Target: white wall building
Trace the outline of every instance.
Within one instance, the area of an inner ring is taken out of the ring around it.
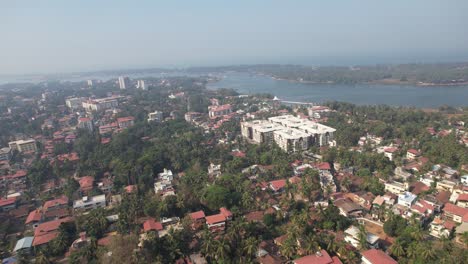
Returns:
[[[256,143],[269,143],[275,141],[284,151],[293,152],[307,149],[312,145],[324,146],[327,145],[334,145],[334,135],[335,129],[306,119],[301,119],[291,115],[272,117],[267,120],[257,120],[241,123],[241,130],[243,137],[247,138]]]
[[[35,152],[37,151],[37,147],[36,142],[34,139],[30,139],[26,140],[20,140],[9,142],[9,148],[13,150],[17,150],[20,152]]]
[[[81,199],[73,201],[73,209],[76,210],[89,210],[93,209],[102,208],[106,206],[106,201],[104,193],[103,195],[94,196],[92,197],[85,196]]]
[[[147,121],[150,122],[162,122],[163,120],[163,112],[159,111],[155,111],[153,112],[148,114],[148,118]]]
[[[118,79],[119,84],[119,88],[122,89],[126,89],[130,87],[130,81],[129,77],[121,76]]]
[[[64,102],[66,102],[66,106],[72,110],[74,110],[78,109],[82,107],[82,103],[85,101],[85,98],[69,98]]]
[[[144,80],[139,80],[138,79],[136,88],[139,89],[143,90],[147,90],[147,88],[146,84]]]

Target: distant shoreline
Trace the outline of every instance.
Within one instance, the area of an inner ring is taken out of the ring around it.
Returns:
[[[368,82],[348,83],[339,83],[331,81],[326,82],[322,82],[308,81],[283,78],[270,75],[257,73],[259,75],[264,76],[268,76],[275,80],[282,81],[287,81],[296,83],[311,84],[344,84],[348,85],[359,84],[371,84],[394,85],[401,85],[418,86],[422,87],[427,86],[463,86],[468,85],[468,82],[448,83],[441,84],[439,83],[428,83],[424,82],[406,81],[402,81],[394,79],[385,79]]]

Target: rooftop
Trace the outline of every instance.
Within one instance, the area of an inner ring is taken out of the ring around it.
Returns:
[[[397,264],[399,263],[383,252],[383,251],[375,249],[371,249],[361,253],[363,257],[363,258],[367,259],[370,263],[375,264]]]

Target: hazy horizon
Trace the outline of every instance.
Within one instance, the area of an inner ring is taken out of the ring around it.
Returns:
[[[394,1],[357,0],[344,2],[328,1],[237,1],[230,2],[201,0],[195,2],[175,1],[160,3],[152,1],[10,1],[1,3],[0,33],[6,41],[0,42],[0,75],[44,74],[118,70],[160,67],[164,68],[250,64],[269,64],[340,65],[453,62],[468,61],[468,17],[465,13],[468,8],[468,2],[459,0],[443,1],[434,0]]]

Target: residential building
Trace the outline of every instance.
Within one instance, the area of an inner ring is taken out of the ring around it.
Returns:
[[[359,235],[360,231],[358,227],[354,226],[352,226],[345,230],[345,236],[344,240],[352,245],[356,248],[360,248]],[[367,241],[368,247],[373,248],[379,248],[379,238],[378,236],[373,234],[366,231]]]
[[[272,117],[267,120],[257,120],[241,123],[241,128],[242,136],[256,143],[264,143],[271,144],[273,141],[284,150],[288,152],[294,152],[308,149],[312,145],[324,146],[329,145],[334,145],[334,135],[335,129],[304,119],[297,118],[291,115],[282,116]]]
[[[456,205],[463,208],[468,208],[468,193],[461,193],[463,194],[459,194],[456,201]]]
[[[130,88],[130,81],[129,77],[121,76],[118,78],[119,88],[122,89],[126,89]]]
[[[341,198],[334,201],[334,205],[339,209],[341,215],[348,217],[359,217],[363,215],[364,209],[364,208],[350,200],[350,199],[345,198]]]
[[[9,198],[0,198],[0,212],[4,212],[9,211],[15,208],[16,208],[16,197],[13,197]]]
[[[66,106],[72,110],[76,110],[82,108],[83,106],[82,104],[85,100],[85,98],[67,98],[65,102],[66,102]]]
[[[139,80],[138,79],[136,88],[139,89],[143,90],[147,90],[148,88],[144,80]]]
[[[403,193],[398,195],[398,199],[397,204],[407,207],[411,207],[415,201],[417,197],[417,196],[413,194],[410,192],[405,192]]]
[[[327,251],[322,249],[322,250],[318,251],[314,254],[313,255],[309,255],[293,260],[292,264],[342,264],[342,263],[337,256],[332,257],[331,258]]]
[[[115,97],[111,97],[96,99],[90,99],[82,102],[82,105],[85,110],[89,112],[97,112],[113,108],[118,107],[119,103],[118,99],[122,97],[113,96]]]
[[[102,195],[95,196],[91,197],[85,196],[81,199],[73,201],[73,209],[76,210],[88,210],[100,208],[104,208],[106,205],[106,199],[104,194]]]
[[[226,223],[226,219],[224,215],[220,213],[221,214],[219,214],[208,216],[205,217],[207,226],[208,228],[211,232],[215,232],[224,231]]]
[[[120,129],[124,129],[130,127],[134,125],[134,120],[135,118],[131,116],[127,117],[125,117],[117,118],[117,122]]]
[[[398,195],[403,193],[409,190],[409,185],[406,183],[402,183],[394,181],[392,182],[386,182],[385,185],[385,191]]]
[[[20,140],[9,142],[9,148],[13,150],[17,150],[20,152],[28,153],[37,151],[37,147],[36,142],[34,139],[30,139],[26,140]]]
[[[163,120],[163,112],[159,111],[155,111],[153,112],[148,114],[148,118],[147,121],[150,122],[162,122]]]
[[[468,208],[463,208],[450,203],[446,203],[443,209],[445,217],[448,219],[453,221],[457,223],[462,223],[463,217],[468,214]]]
[[[209,116],[210,118],[214,118],[232,113],[232,106],[229,104],[224,104],[226,105],[221,105],[217,106],[217,105],[208,107],[209,112]]]
[[[449,237],[451,232],[446,224],[447,222],[442,219],[439,217],[435,217],[433,221],[430,223],[429,228],[429,233],[430,235],[435,237],[438,238],[446,237],[447,238]]]
[[[10,160],[11,156],[11,148],[9,147],[4,147],[6,148],[1,148],[0,151],[0,161],[6,160]]]
[[[409,149],[407,152],[407,156],[406,154],[407,159],[412,160],[413,160],[420,156],[420,152],[418,150],[414,149]]]
[[[194,121],[195,119],[196,118],[202,115],[201,113],[197,112],[189,112],[185,113],[184,117],[187,122],[189,122],[189,123]]]
[[[93,130],[93,123],[91,119],[92,118],[84,117],[80,117],[78,121],[78,128],[87,130],[92,132]]]
[[[436,185],[436,189],[439,190],[441,190],[453,192],[454,188],[457,184],[456,182],[449,180],[443,179],[445,180],[438,181]]]
[[[395,147],[386,147],[388,148],[384,148],[384,156],[388,158],[391,161],[393,161],[395,153],[399,150]]]
[[[118,125],[119,124],[115,122],[113,123],[108,124],[100,126],[99,127],[99,134],[101,135],[111,133],[115,131],[119,128]]]
[[[398,264],[398,262],[396,261],[388,255],[383,252],[383,251],[375,249],[371,249],[361,253],[362,257],[361,259],[362,263],[363,264]]]

